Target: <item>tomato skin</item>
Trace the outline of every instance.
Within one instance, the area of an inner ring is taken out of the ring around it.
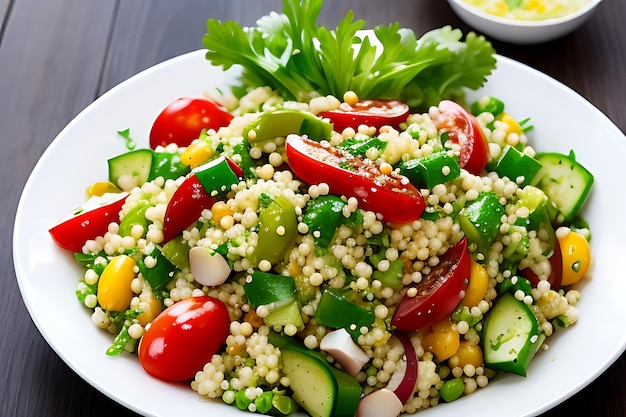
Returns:
[[[477,175],[484,169],[488,160],[488,146],[487,141],[475,117],[460,105],[450,100],[442,100],[438,106],[440,115],[436,118],[435,123],[440,132],[448,132],[449,138],[452,142],[460,145],[461,149],[459,157],[459,166],[472,174]]]
[[[198,137],[203,129],[218,129],[229,124],[233,117],[224,106],[210,99],[202,96],[181,97],[164,108],[154,122],[150,134],[150,148],[155,149],[158,145],[165,146],[170,143],[175,143],[180,147],[185,147]]]
[[[360,208],[382,214],[385,222],[402,223],[411,222],[419,218],[426,206],[422,195],[406,178],[383,175],[375,165],[366,163],[362,159],[343,155],[335,148],[297,135],[289,135],[286,140],[285,149],[288,164],[295,175],[308,184],[328,183],[331,194],[358,198]],[[348,163],[353,169],[349,170],[339,167]]]
[[[450,248],[441,258],[439,264],[433,268],[429,274],[423,277],[421,282],[413,286],[417,291],[417,295],[413,297],[405,295],[398,306],[390,324],[397,330],[406,331],[415,331],[425,329],[449,316],[463,298],[471,272],[471,260],[467,245],[466,237]]]
[[[163,243],[167,243],[199,218],[203,210],[211,208],[217,200],[214,196],[209,196],[202,185],[194,174],[190,174],[186,178],[176,191],[175,191],[166,208],[163,223],[163,234],[164,238]]]
[[[138,349],[139,362],[147,373],[159,379],[170,381],[183,381],[193,378],[196,372],[202,369],[225,341],[229,333],[230,317],[226,305],[218,299],[205,295],[185,299],[174,304],[163,311],[153,320],[140,341]]]
[[[118,194],[108,194],[113,199],[108,202],[91,209],[87,209],[76,215],[70,215],[60,220],[58,224],[49,229],[49,233],[54,242],[61,248],[74,252],[81,252],[83,246],[86,241],[103,235],[107,232],[110,222],[120,222],[119,213],[129,193],[120,193]],[[102,196],[92,196],[84,206],[84,207],[96,201],[104,199]]]
[[[388,125],[397,129],[399,125],[407,120],[410,112],[408,105],[396,100],[371,99],[367,100],[362,100],[351,106],[346,103],[342,103],[339,108],[329,111],[321,112],[319,116],[330,119],[335,131],[341,132],[346,128],[350,127],[357,130],[360,125],[372,126],[378,129],[384,125]]]

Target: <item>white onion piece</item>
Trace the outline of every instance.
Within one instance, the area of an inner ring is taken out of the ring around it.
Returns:
[[[343,368],[347,372],[354,377],[370,359],[368,355],[353,341],[350,335],[346,330],[342,328],[326,334],[322,339],[320,343],[320,349],[331,355]]]
[[[393,392],[383,387],[382,389],[374,391],[362,398],[359,403],[355,417],[396,417],[402,412],[403,404]]]
[[[200,247],[193,247],[189,252],[189,256],[190,270],[196,281],[201,284],[207,286],[216,286],[225,282],[231,273],[231,269],[228,263],[221,254],[212,251],[206,248]]]

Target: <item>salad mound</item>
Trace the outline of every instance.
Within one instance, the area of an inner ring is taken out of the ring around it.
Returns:
[[[531,374],[533,358],[548,346],[552,334],[577,323],[579,293],[575,284],[586,275],[590,260],[590,230],[580,215],[593,183],[593,175],[570,154],[537,153],[529,142],[530,120],[518,120],[497,97],[486,96],[473,103],[464,103],[463,88],[478,89],[495,66],[493,51],[486,40],[473,34],[461,42],[459,32],[445,27],[416,39],[412,32],[393,25],[375,28],[376,43],[356,36],[365,23],[347,15],[333,32],[315,25],[322,1],[285,0],[283,14],[273,13],[259,20],[259,28],[241,28],[234,22],[207,21],[207,59],[226,68],[239,63],[245,68],[232,94],[216,91],[176,100],[155,117],[147,148],[134,149],[132,131],[119,132],[129,143],[129,151],[108,160],[109,177],[87,187],[87,202],[50,229],[51,238],[85,268],[75,293],[97,326],[115,336],[106,355],[136,354],[142,368],[157,379],[187,382],[200,396],[219,400],[249,412],[285,416],[302,410],[312,416],[351,415],[395,415],[415,412],[463,397],[487,386],[500,373]],[[349,53],[355,60],[339,59]]]

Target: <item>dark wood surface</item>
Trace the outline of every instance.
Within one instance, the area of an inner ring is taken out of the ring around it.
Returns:
[[[134,414],[88,385],[67,366],[46,343],[34,325],[23,302],[17,285],[12,256],[13,222],[20,194],[30,172],[45,149],[65,125],[85,107],[116,84],[157,63],[180,54],[200,48],[207,18],[234,19],[245,25],[254,25],[256,19],[271,10],[281,10],[280,0],[153,0],[118,1],[100,0],[0,0],[0,133],[4,149],[1,154],[0,243],[0,310],[0,416],[130,416]],[[581,94],[602,111],[624,132],[626,128],[626,4],[623,0],[605,0],[590,19],[577,31],[559,40],[537,46],[517,46],[494,42],[498,53],[521,61],[554,77]],[[468,30],[443,0],[348,1],[336,0],[325,3],[320,20],[323,25],[335,25],[348,9],[353,9],[357,18],[367,19],[368,27],[397,21],[419,33],[448,24]],[[622,356],[595,381],[544,416],[571,415],[626,416],[626,356]],[[622,325],[614,331],[626,331]]]

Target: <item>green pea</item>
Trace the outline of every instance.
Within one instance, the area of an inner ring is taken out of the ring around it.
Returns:
[[[464,390],[464,383],[461,377],[446,381],[440,389],[439,392],[441,398],[446,402],[451,402],[459,398],[463,394]]]

